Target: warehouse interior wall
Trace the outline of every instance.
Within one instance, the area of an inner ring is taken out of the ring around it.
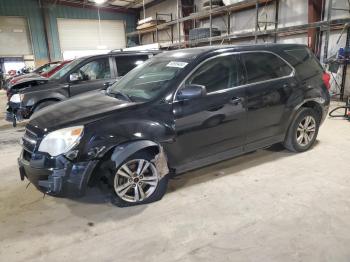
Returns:
[[[49,20],[49,26],[48,30],[49,34],[49,39],[51,46],[51,50],[50,55],[52,60],[57,60],[62,59],[62,55],[61,50],[59,44],[59,36],[58,32],[57,19],[61,18],[78,19],[98,19],[97,9],[87,8],[83,8],[71,7],[60,5],[50,5],[45,7],[45,12],[49,13],[48,14]],[[110,11],[102,11],[101,9],[100,14],[101,20],[122,20],[126,21],[126,32],[134,31],[136,22],[136,15],[134,14],[119,13]]]
[[[341,36],[342,30],[332,30],[329,37],[327,57],[336,56],[340,48],[344,48],[346,43],[346,29]],[[342,78],[343,66],[341,65],[336,73],[332,73],[331,82],[331,90],[334,94],[338,94],[340,91],[340,85],[342,82]],[[350,12],[343,10],[332,10],[330,18],[331,20],[335,19],[346,18],[350,18]],[[332,7],[339,9],[350,9],[348,1],[342,0],[332,0]],[[349,79],[350,71],[348,66],[347,74],[347,78],[345,81],[344,96],[350,96],[350,77]],[[325,31],[322,36],[321,56],[320,57],[321,62],[324,62],[324,57],[326,36]],[[324,20],[326,20],[328,15],[328,5],[330,0],[326,0],[326,6],[325,11]]]
[[[48,60],[47,46],[46,46],[44,26],[42,19],[38,0],[0,0],[0,16],[19,16],[27,18],[28,22],[31,39],[32,47],[36,65],[40,65],[47,62]]]
[[[88,19],[97,19],[97,8],[82,8],[70,6],[58,5],[47,5],[42,11],[39,0],[0,0],[0,16],[19,16],[27,18],[28,22],[34,57],[36,66],[42,65],[50,60],[52,61],[62,59],[61,49],[60,51],[57,23],[57,18]],[[102,20],[126,20],[126,32],[135,30],[136,20],[136,14],[132,13],[121,13],[111,10],[101,10],[100,15]],[[46,15],[48,22],[47,29],[48,35],[47,34],[48,45],[47,43],[45,33],[45,17]]]
[[[175,0],[167,0],[154,5],[150,7],[146,8],[145,17],[151,17],[156,18],[156,13],[168,14],[172,14],[173,19],[177,19],[178,15],[177,14],[177,1]],[[167,30],[163,30],[159,31],[158,36],[159,42],[170,42],[171,40],[171,31],[172,30],[168,29]],[[148,33],[150,34],[146,34],[142,35],[142,44],[149,44],[153,43],[153,33]],[[174,41],[178,40],[178,33],[177,25],[173,26],[174,37]],[[170,20],[168,16],[164,16],[159,18],[169,21]],[[143,10],[141,10],[140,13],[140,19],[143,19],[144,15],[143,14]],[[181,39],[183,39],[183,27],[181,24]]]
[[[279,6],[279,27],[299,25],[308,23],[308,1],[302,0],[281,0]],[[255,8],[237,12],[231,14],[230,22],[231,26],[231,34],[236,34],[249,32],[253,32],[255,29]],[[146,9],[146,17],[156,17],[156,12],[165,13],[172,13],[175,20],[177,16],[177,1],[171,0],[167,0],[154,5]],[[263,5],[259,9],[259,21],[261,21],[260,26],[262,30],[269,29],[273,29],[275,25],[263,23],[265,21],[273,21],[275,16],[275,3]],[[213,28],[218,28],[222,34],[227,34],[227,16],[221,16],[212,18]],[[307,34],[303,34],[296,37],[295,42],[293,37],[288,37],[285,39],[280,38],[281,41],[291,43],[303,43],[307,44]],[[170,29],[168,30],[163,30],[158,33],[160,42],[170,42]],[[153,38],[152,33],[142,35],[142,44],[148,44],[153,43]],[[203,3],[207,0],[194,0],[195,10],[198,12],[203,11]],[[205,19],[196,22],[198,27],[209,27],[210,25],[209,19]],[[174,29],[174,40],[178,40],[177,28],[175,24]],[[236,42],[240,43],[254,43],[254,40],[243,40]],[[181,40],[185,39],[183,30],[183,26],[181,23]],[[270,41],[274,39],[263,39],[258,42]],[[140,13],[140,19],[143,19],[143,10]]]

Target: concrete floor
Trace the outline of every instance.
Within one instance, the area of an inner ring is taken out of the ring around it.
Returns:
[[[350,170],[349,166],[350,132],[350,123],[344,120],[327,120],[320,131],[316,146],[312,150],[302,154],[293,154],[278,147],[259,151],[186,174],[170,182],[168,193],[161,201],[148,205],[122,209],[112,206],[97,189],[89,190],[87,197],[75,200],[45,197],[31,185],[26,190],[27,183],[20,181],[16,163],[20,148],[18,141],[24,128],[10,129],[0,127],[0,261],[197,261],[269,261],[350,262]]]

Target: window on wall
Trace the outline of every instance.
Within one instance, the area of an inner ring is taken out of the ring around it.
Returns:
[[[292,72],[292,68],[285,62],[277,56],[273,54],[269,53],[255,52],[257,53],[248,53],[242,54],[243,60],[244,60],[247,73],[247,83],[252,83],[274,79],[290,75]]]

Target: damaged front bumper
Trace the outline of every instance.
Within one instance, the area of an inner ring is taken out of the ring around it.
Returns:
[[[5,117],[6,121],[13,123],[14,126],[16,126],[16,123],[29,118],[31,113],[31,109],[26,107],[22,107],[20,103],[18,103],[8,102],[6,110],[6,115]]]
[[[72,196],[72,197],[84,195],[89,179],[98,161],[96,160],[85,162],[74,163],[63,156],[54,157],[50,157],[46,155],[37,153],[30,153],[23,149],[18,161],[21,180],[27,179],[39,190],[47,194],[57,196]]]

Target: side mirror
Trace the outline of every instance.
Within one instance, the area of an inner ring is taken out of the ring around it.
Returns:
[[[181,101],[186,100],[195,99],[193,98],[198,98],[202,97],[206,95],[206,90],[205,86],[201,85],[192,84],[188,85],[178,91],[177,96],[177,100]]]
[[[70,82],[74,82],[80,80],[79,75],[78,73],[74,73],[70,74],[69,78]]]
[[[105,82],[103,85],[103,89],[106,90],[113,84],[110,82]]]

